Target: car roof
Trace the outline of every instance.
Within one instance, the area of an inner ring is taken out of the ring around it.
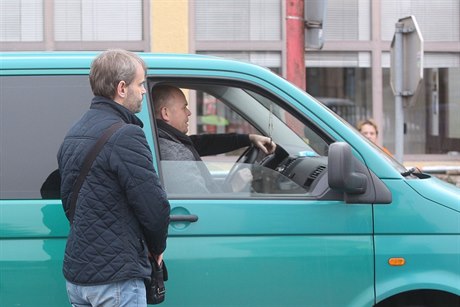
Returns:
[[[84,51],[80,52],[0,52],[0,70],[43,69],[89,69],[92,61],[100,52],[87,52]],[[222,70],[258,73],[267,73],[268,69],[249,63],[206,55],[187,54],[149,53],[138,52],[137,54],[145,61],[149,69],[205,69]]]

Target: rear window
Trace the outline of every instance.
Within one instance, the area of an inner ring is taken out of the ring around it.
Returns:
[[[92,96],[87,75],[77,76],[0,76],[1,91],[0,97],[0,199],[25,199],[60,198],[52,173],[57,169],[57,151],[67,131],[81,116],[89,107]]]

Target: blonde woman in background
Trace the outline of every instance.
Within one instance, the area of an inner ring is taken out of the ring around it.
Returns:
[[[383,146],[379,146],[377,143],[378,131],[378,127],[376,123],[371,119],[367,119],[358,123],[357,128],[360,133],[368,139],[378,146],[387,154],[391,156],[392,156],[391,152],[386,148]]]

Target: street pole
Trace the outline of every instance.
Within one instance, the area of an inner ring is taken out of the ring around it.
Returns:
[[[403,62],[403,34],[404,24],[401,22],[397,22],[395,32],[394,61],[395,71],[394,79],[395,95],[395,157],[399,162],[403,163],[404,149],[404,120],[403,97],[403,71],[404,67]]]
[[[305,38],[304,17],[304,0],[286,0],[286,73],[286,77],[289,81],[305,91],[306,89],[306,80],[305,57],[304,52],[305,46],[304,42]]]

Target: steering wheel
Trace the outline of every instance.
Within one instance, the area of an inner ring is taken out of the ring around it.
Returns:
[[[224,184],[224,189],[228,191],[233,191],[231,187],[231,183],[232,183],[236,174],[241,170],[248,167],[248,164],[252,164],[256,163],[257,158],[261,152],[259,148],[253,144],[251,144],[240,156],[230,170],[225,179]]]
[[[230,192],[234,192],[232,185],[237,174],[242,170],[246,168],[250,171],[252,171],[248,165],[249,164],[253,165],[257,164],[265,169],[269,169],[274,170],[290,155],[281,145],[277,144],[276,148],[274,153],[265,156],[260,160],[256,159],[263,153],[261,149],[253,145],[247,148],[232,167],[224,181],[224,190]],[[252,177],[252,172],[250,175]],[[253,178],[251,177],[251,182]]]
[[[253,144],[251,144],[240,156],[237,160],[236,163],[240,163],[253,164],[255,163],[258,156],[261,151],[262,150]]]

